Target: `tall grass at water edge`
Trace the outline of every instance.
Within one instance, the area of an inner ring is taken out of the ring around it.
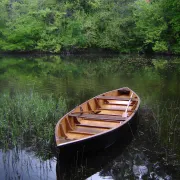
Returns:
[[[165,153],[166,154],[165,159],[167,161],[172,161],[173,159],[173,164],[179,165],[180,159],[180,111],[179,100],[166,100],[168,101],[158,102],[154,102],[154,103],[149,110],[150,110],[147,116],[145,114],[144,119],[145,120],[146,120],[149,131],[152,139],[154,139],[155,138],[158,145]]]
[[[15,93],[7,93],[1,94],[0,99],[0,145],[2,149],[19,144],[24,144],[24,142],[28,142],[32,146],[38,146],[36,145],[46,146],[50,144],[54,135],[54,131],[55,125],[58,119],[65,113],[66,109],[66,104],[64,98],[54,99],[52,95],[48,95],[43,97],[39,94],[35,92],[22,93],[19,92]]]

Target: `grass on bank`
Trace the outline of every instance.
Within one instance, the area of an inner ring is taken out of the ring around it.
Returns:
[[[3,149],[11,147],[16,145],[23,144],[28,142],[31,146],[35,146],[39,145],[44,146],[48,146],[50,145],[54,135],[54,130],[56,123],[61,116],[65,113],[66,109],[66,104],[64,99],[60,98],[56,100],[52,95],[48,95],[44,97],[39,94],[35,92],[22,93],[7,93],[1,94],[0,99],[0,145]]]

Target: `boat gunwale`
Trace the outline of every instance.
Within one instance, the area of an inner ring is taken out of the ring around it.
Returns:
[[[125,125],[126,124],[133,118],[137,111],[140,105],[140,99],[139,97],[134,91],[127,87],[123,87],[121,88],[120,88],[109,91],[106,92],[98,95],[90,99],[89,99],[81,104],[77,106],[67,113],[61,118],[59,120],[56,125],[55,132],[55,137],[56,139],[54,140],[59,140],[60,138],[56,136],[57,130],[58,127],[59,129],[59,124],[61,123],[62,119],[63,119],[71,113],[79,106],[81,106],[91,100],[97,98],[97,97],[105,94],[110,92],[117,91],[124,88],[124,89],[128,89],[129,90],[136,95],[138,100],[137,102],[138,102],[135,109],[134,110],[131,115],[132,116],[129,116],[126,120],[121,123],[119,123],[119,125],[113,128],[103,132],[99,133],[97,133],[97,134],[82,138],[76,140],[68,141],[63,143],[57,144],[56,142],[57,147],[59,147],[70,144],[75,143],[82,141],[91,139],[101,135],[109,133],[115,130],[116,129],[120,128],[120,127]],[[131,97],[130,99],[132,99]]]

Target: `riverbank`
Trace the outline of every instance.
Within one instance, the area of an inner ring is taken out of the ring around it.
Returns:
[[[91,56],[100,57],[105,57],[122,56],[128,56],[132,57],[133,56],[152,57],[164,56],[175,57],[179,57],[180,55],[180,54],[166,53],[168,52],[161,53],[153,52],[155,53],[135,52],[125,53],[121,53],[121,52],[109,49],[95,48],[89,48],[87,49],[73,49],[65,50],[60,53],[48,52],[47,50],[46,52],[42,51],[0,51],[0,56],[22,56],[26,57],[31,56],[35,57],[50,56],[62,56],[60,57],[76,56],[93,57]]]

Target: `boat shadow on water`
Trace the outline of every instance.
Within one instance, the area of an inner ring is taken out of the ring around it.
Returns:
[[[92,175],[93,174],[101,170],[102,168],[103,167],[114,159],[115,159],[122,154],[122,153],[132,140],[136,132],[138,123],[138,114],[134,117],[133,121],[131,121],[124,126],[121,130],[121,131],[118,135],[116,142],[114,142],[110,145],[104,149],[99,149],[99,146],[101,146],[101,142],[100,141],[93,144],[92,145],[91,149],[85,150],[86,146],[86,145],[76,148],[76,147],[68,149],[66,148],[63,152],[63,148],[62,150],[57,149],[57,161],[56,168],[57,180],[74,180],[85,179]],[[90,146],[88,145],[87,145],[88,148]]]

